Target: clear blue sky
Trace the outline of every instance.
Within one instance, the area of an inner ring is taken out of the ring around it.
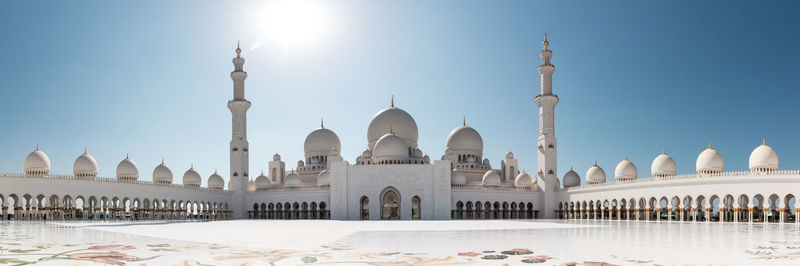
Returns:
[[[206,179],[216,169],[227,174],[231,116],[225,104],[232,97],[231,62],[236,41],[241,40],[247,62],[246,96],[253,104],[248,114],[251,176],[264,169],[274,153],[279,152],[290,167],[302,158],[304,136],[319,124],[320,116],[340,136],[345,159],[351,161],[366,148],[366,129],[370,118],[396,95],[397,104],[415,117],[420,131],[419,146],[435,160],[443,154],[446,135],[467,116],[468,123],[483,135],[486,156],[496,168],[506,151],[512,150],[520,160],[520,166],[532,172],[536,165],[537,108],[532,99],[539,91],[538,58],[543,33],[549,33],[555,66],[554,89],[562,100],[556,109],[556,132],[559,143],[559,176],[573,167],[582,175],[597,160],[612,180],[614,167],[626,154],[638,166],[640,178],[649,176],[651,160],[664,148],[676,159],[680,174],[693,172],[696,157],[709,142],[724,156],[727,170],[746,170],[749,153],[765,138],[780,156],[780,168],[800,169],[800,1],[451,1],[361,1],[315,2],[331,24],[323,38],[289,46],[264,31],[269,5],[258,2],[206,1],[6,1],[0,5],[0,171],[22,173],[24,158],[38,143],[52,160],[52,173],[71,173],[73,161],[86,148],[98,160],[101,176],[114,176],[117,163],[128,153],[139,164],[141,179],[148,179],[163,156],[172,168],[177,182],[192,162]]]

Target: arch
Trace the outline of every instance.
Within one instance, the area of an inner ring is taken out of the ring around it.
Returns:
[[[402,200],[401,196],[399,192],[396,188],[392,187],[387,187],[380,193],[381,213],[381,219],[388,220],[397,220],[401,219],[401,204]]]
[[[792,222],[796,223],[798,209],[796,209],[796,201],[797,201],[796,197],[792,194],[788,194],[784,197],[783,201],[783,205],[785,210],[785,216],[782,221],[788,222]]]
[[[422,202],[420,197],[415,195],[414,197],[413,195],[411,202],[412,218],[413,220],[417,220],[421,219],[421,206]]]
[[[361,220],[369,220],[369,198],[366,196],[362,196],[360,200],[360,216]]]

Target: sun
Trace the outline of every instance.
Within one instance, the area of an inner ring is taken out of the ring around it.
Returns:
[[[282,46],[286,47],[290,47],[311,45],[323,41],[330,33],[333,28],[333,19],[328,9],[319,1],[297,0],[283,0],[271,2],[263,7],[263,12],[258,13],[257,24],[265,38],[277,42]]]

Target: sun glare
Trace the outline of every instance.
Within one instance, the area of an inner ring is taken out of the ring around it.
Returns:
[[[258,26],[264,35],[265,40],[275,41],[280,45],[284,47],[290,47],[312,45],[325,39],[332,29],[333,22],[329,10],[326,9],[322,2],[303,0],[284,0],[268,3],[257,15]]]

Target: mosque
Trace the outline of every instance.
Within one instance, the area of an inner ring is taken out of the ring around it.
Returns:
[[[342,158],[339,137],[322,123],[307,135],[304,144],[304,158],[289,167],[277,153],[267,164],[269,171],[250,177],[246,114],[252,103],[245,98],[244,82],[248,75],[243,68],[245,61],[238,46],[233,60],[233,98],[227,105],[232,114],[232,138],[230,142],[230,181],[226,188],[222,173],[215,172],[207,178],[207,187],[201,187],[202,175],[192,167],[185,171],[180,182],[175,182],[172,168],[163,161],[152,170],[152,181],[140,180],[140,169],[133,159],[126,156],[117,166],[116,177],[98,177],[98,163],[86,150],[76,158],[72,175],[50,173],[50,159],[38,146],[24,159],[24,173],[0,173],[0,198],[3,219],[28,220],[298,219],[378,220],[411,219],[439,220],[446,219],[533,219],[674,220],[698,222],[798,222],[794,193],[800,193],[800,170],[779,170],[777,153],[764,142],[751,153],[748,171],[726,172],[722,156],[710,146],[697,157],[697,174],[677,175],[675,161],[666,153],[657,154],[651,165],[651,178],[640,178],[637,166],[626,158],[616,165],[613,182],[606,182],[606,173],[597,163],[586,172],[584,186],[579,174],[571,170],[561,178],[557,177],[557,143],[554,120],[559,97],[553,93],[552,78],[556,67],[550,62],[553,55],[545,34],[540,67],[541,91],[534,99],[539,108],[539,134],[536,147],[537,153],[537,171],[531,174],[519,170],[517,158],[510,151],[494,165],[483,154],[483,141],[480,133],[465,122],[452,130],[446,139],[446,152],[434,161],[418,145],[419,128],[410,113],[391,103],[373,116],[367,128],[367,149],[351,161]]]

